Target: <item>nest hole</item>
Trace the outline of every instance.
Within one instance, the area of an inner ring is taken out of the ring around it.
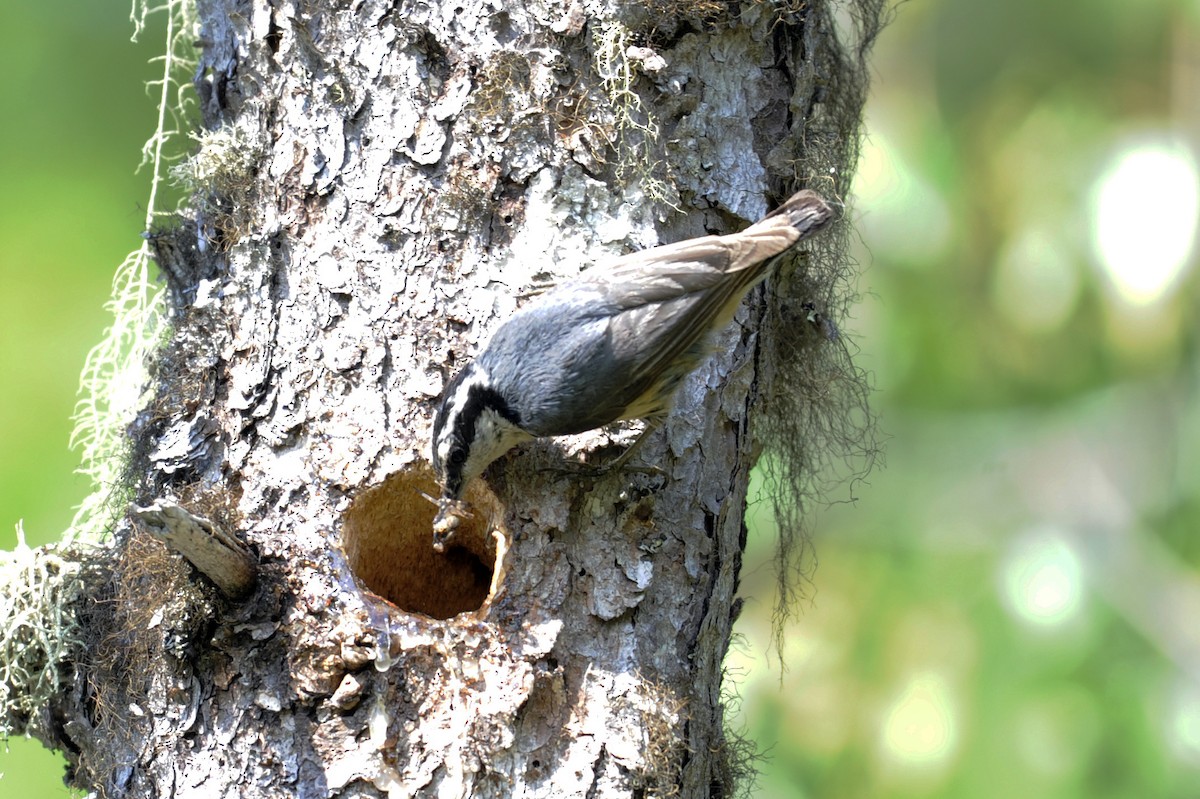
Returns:
[[[434,551],[432,523],[437,507],[421,494],[435,496],[440,492],[429,469],[414,469],[393,475],[356,498],[343,517],[343,543],[350,568],[366,589],[392,603],[401,610],[444,620],[461,613],[480,610],[489,598],[496,561],[495,539],[490,535],[492,518],[498,517],[498,501],[478,480],[465,497],[474,511],[472,518],[463,520],[442,553]]]

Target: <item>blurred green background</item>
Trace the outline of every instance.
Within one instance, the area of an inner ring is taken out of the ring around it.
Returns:
[[[0,29],[6,33],[0,56],[0,202],[0,460],[0,549],[13,549],[16,523],[21,519],[31,547],[58,539],[90,487],[74,473],[80,458],[67,447],[80,372],[89,349],[99,341],[111,318],[104,310],[114,272],[126,255],[140,246],[149,190],[149,171],[137,172],[142,144],[155,128],[156,105],[143,86],[157,72],[150,59],[162,52],[162,29],[148,30],[133,44],[128,0],[96,0],[80,4],[57,1],[41,3],[0,2]],[[0,756],[0,798],[68,797],[62,782],[63,759],[35,742],[13,737]]]
[[[734,720],[765,749],[759,797],[1200,798],[1200,486],[1197,301],[1193,245],[1198,206],[1195,150],[1200,129],[1200,4],[1192,0],[1094,0],[1067,4],[1032,0],[918,0],[902,4],[876,47],[866,143],[858,181],[863,300],[849,324],[878,387],[874,403],[887,436],[886,466],[819,516],[815,537],[820,562],[804,612],[787,630],[783,679],[770,654],[770,518],[754,513],[745,593],[751,596],[728,667],[740,705]],[[68,9],[60,4],[0,4],[0,29],[11,33],[0,53],[0,176],[0,370],[0,547],[11,548],[19,518],[32,545],[56,539],[86,491],[66,446],[79,370],[109,320],[103,310],[114,268],[140,243],[149,176],[134,171],[154,121],[154,104],[144,91],[162,34],[150,29],[133,45],[125,2],[98,0]],[[15,738],[0,759],[0,797],[65,797],[58,757]]]
[[[866,142],[857,183],[863,299],[851,323],[879,390],[874,402],[888,440],[885,466],[854,490],[857,501],[823,511],[814,534],[818,560],[810,603],[787,631],[784,678],[766,656],[770,633],[769,566],[750,566],[760,586],[738,629],[744,636],[728,667],[741,675],[739,723],[769,751],[759,786],[762,797],[1129,798],[1200,798],[1200,387],[1194,242],[1198,208],[1195,151],[1200,133],[1200,3],[1165,0],[1058,2],[1031,0],[916,0],[901,5],[876,46]],[[760,514],[751,528],[752,558],[763,564],[770,554],[770,520]]]

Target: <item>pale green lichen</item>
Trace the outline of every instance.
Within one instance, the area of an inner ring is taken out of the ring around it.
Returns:
[[[71,446],[82,450],[79,471],[91,480],[92,492],[80,505],[63,541],[101,541],[126,506],[129,492],[126,472],[130,449],[126,429],[147,399],[148,362],[167,337],[164,289],[154,280],[149,243],[145,244],[125,258],[114,275],[112,296],[107,306],[114,318],[100,342],[88,353],[82,373]],[[162,67],[161,77],[148,84],[158,91],[158,111],[155,129],[143,148],[143,165],[151,168],[151,186],[145,222],[148,231],[163,214],[158,199],[170,158],[187,116],[188,102],[183,90],[194,66],[187,56],[190,51],[193,10],[189,0],[169,0],[153,7],[145,0],[134,0],[131,16],[135,29],[135,40],[152,14],[166,15],[165,53],[154,60]]]
[[[147,400],[148,364],[168,333],[163,290],[153,278],[150,247],[145,243],[118,266],[108,307],[114,317],[103,338],[88,354],[82,374],[71,444],[81,450],[80,472],[88,477],[93,487],[57,546],[30,549],[18,524],[18,544],[12,552],[0,551],[0,738],[29,727],[38,712],[59,692],[83,646],[75,602],[85,593],[87,564],[97,562],[99,554],[93,551],[123,514],[131,491],[127,468],[131,449],[126,429]],[[152,15],[162,14],[166,22],[164,54],[154,60],[162,66],[161,77],[150,84],[159,94],[156,128],[143,149],[143,162],[152,172],[145,225],[149,230],[161,215],[159,197],[171,150],[182,150],[176,145],[188,111],[184,91],[194,67],[185,56],[193,45],[191,0],[169,0],[153,6],[146,0],[134,0],[131,16],[136,38]]]
[[[4,738],[27,722],[59,690],[62,665],[82,644],[78,619],[70,608],[80,594],[82,559],[72,552],[67,556],[55,547],[30,548],[26,545],[22,528],[17,524],[17,545],[13,551],[0,551],[0,738]]]
[[[250,210],[253,206],[250,195],[254,182],[254,171],[263,154],[262,149],[247,130],[235,124],[191,134],[190,138],[197,146],[193,155],[169,168],[170,177],[189,196],[194,209],[206,218],[206,228],[211,232],[205,244],[224,251],[246,236],[255,226]]]
[[[661,129],[657,118],[633,86],[640,73],[629,53],[634,38],[629,28],[615,20],[603,20],[597,26],[593,37],[594,65],[607,97],[613,134],[610,138],[617,151],[615,166],[616,178],[623,186],[638,185],[647,199],[674,207],[678,205],[678,194],[661,152]]]

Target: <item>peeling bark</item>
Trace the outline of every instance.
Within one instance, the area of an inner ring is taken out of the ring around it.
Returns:
[[[147,508],[133,507],[133,515],[145,525],[151,534],[180,553],[201,573],[210,579],[226,597],[236,600],[244,599],[253,588],[257,570],[256,564],[245,545],[209,520],[196,516],[178,505],[159,499]]]
[[[56,705],[40,733],[69,753],[77,782],[111,796],[722,796],[730,792],[730,754],[722,727],[721,666],[736,613],[748,475],[759,448],[748,425],[761,384],[758,324],[765,295],[758,290],[679,394],[676,412],[642,452],[663,474],[622,473],[591,481],[547,466],[631,439],[632,431],[605,431],[524,447],[497,462],[470,496],[478,517],[443,556],[432,551],[428,434],[442,386],[491,330],[539,286],[631,249],[739,227],[815,175],[796,172],[837,44],[828,4],[654,2],[644,4],[451,2],[199,0],[201,57],[198,86],[206,128],[237,132],[222,139],[231,160],[254,155],[244,183],[197,204],[194,282],[176,286],[176,334],[158,364],[156,398],[135,427],[140,505],[169,495],[201,517],[213,506],[229,511],[223,525],[254,549],[258,586],[245,601],[218,596],[182,563],[126,528],[118,532],[110,579],[88,624],[94,641],[140,641],[121,658],[108,649],[77,668],[75,688]]]

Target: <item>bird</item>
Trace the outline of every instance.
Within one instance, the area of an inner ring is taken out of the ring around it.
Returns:
[[[712,334],[729,324],[745,294],[768,275],[782,254],[826,226],[836,216],[829,202],[811,190],[801,190],[760,220],[737,233],[697,237],[628,254],[603,265],[597,265],[537,296],[503,322],[474,358],[447,385],[432,427],[431,459],[441,492],[433,525],[436,549],[470,513],[461,498],[467,483],[513,447],[528,440],[580,433],[624,420],[664,418],[679,384],[709,356]]]

